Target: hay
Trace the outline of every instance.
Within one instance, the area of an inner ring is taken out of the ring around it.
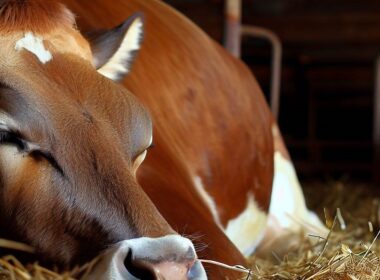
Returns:
[[[55,271],[45,268],[41,266],[37,263],[27,264],[22,264],[18,259],[10,255],[0,256],[0,280],[72,280],[79,279],[87,275],[91,270],[98,260],[98,258],[96,258],[90,262],[80,267],[76,267],[70,271],[62,272]],[[30,253],[34,253],[34,249],[27,245],[17,242],[7,240],[3,239],[0,239],[0,249],[3,248],[15,250]]]
[[[373,193],[373,188],[363,185],[333,182],[328,184],[312,184],[307,186],[305,190],[306,195],[313,198],[309,206],[325,218],[327,224],[331,230],[326,239],[316,236],[300,233],[299,240],[296,247],[290,248],[285,257],[280,259],[273,251],[274,258],[270,260],[253,257],[249,259],[251,270],[240,266],[229,266],[210,261],[216,265],[220,265],[227,269],[238,270],[246,274],[243,279],[261,280],[286,279],[309,280],[313,279],[350,280],[367,280],[380,279],[380,244],[377,240],[380,234],[379,211],[380,200]],[[91,262],[82,267],[78,267],[62,274],[42,267],[37,263],[31,264],[23,264],[11,256],[0,256],[0,280],[50,280],[54,279],[67,280],[80,279],[83,275],[88,273],[97,260]],[[17,249],[22,251],[31,252],[32,248],[22,244],[0,239],[0,247]],[[324,209],[321,205],[327,205]]]
[[[302,243],[298,248],[291,249],[285,257],[280,262],[276,263],[267,260],[255,258],[251,258],[253,279],[301,279],[305,280],[314,279],[348,279],[355,280],[360,279],[364,280],[380,279],[380,260],[378,256],[379,248],[376,244],[377,236],[371,241],[360,242],[362,239],[355,237],[359,234],[363,234],[362,229],[351,229],[354,231],[338,232],[331,231],[327,239],[322,239],[316,244],[313,243],[314,236],[305,237]]]
[[[305,192],[310,207],[324,217],[327,225],[330,229],[330,233],[326,239],[301,233],[300,242],[296,247],[290,248],[285,257],[276,261],[252,257],[250,261],[252,269],[252,279],[297,279],[308,280],[312,279],[351,280],[367,280],[380,279],[380,244],[377,240],[380,232],[374,230],[379,228],[379,200],[370,185],[352,184],[341,182],[330,182],[322,184],[313,183],[305,187]],[[324,209],[321,205],[327,205]]]

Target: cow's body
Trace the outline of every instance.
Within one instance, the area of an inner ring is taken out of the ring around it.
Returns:
[[[258,208],[264,213],[269,207],[273,173],[273,162],[272,117],[257,83],[248,69],[215,43],[193,24],[164,4],[154,1],[133,1],[129,0],[111,4],[105,1],[98,1],[92,5],[103,13],[96,16],[88,11],[83,2],[68,3],[68,7],[78,14],[78,24],[90,29],[113,26],[128,14],[138,11],[144,12],[146,31],[143,45],[130,74],[123,83],[149,108],[154,120],[154,147],[150,152],[139,173],[139,181],[169,222],[181,232],[203,234],[205,243],[217,245],[204,250],[215,250],[215,258],[231,263],[236,257],[230,254],[225,254],[225,238],[220,227],[224,228],[234,219],[245,210],[250,193]]]
[[[264,236],[265,231],[270,234],[276,229],[290,224],[284,213],[295,214],[301,219],[308,216],[292,165],[276,125],[256,81],[246,66],[230,55],[187,19],[164,4],[154,0],[105,1],[101,0],[88,1],[64,0],[65,4],[78,16],[78,26],[83,31],[113,27],[135,12],[144,12],[146,26],[144,43],[131,72],[123,83],[150,111],[154,126],[154,148],[150,151],[146,161],[139,169],[137,175],[140,184],[163,216],[176,232],[195,237],[195,243],[204,247],[197,253],[201,257],[232,264],[244,264],[244,254],[252,253]],[[87,61],[82,69],[84,82],[87,78],[92,81],[84,95],[75,96],[77,88],[81,88],[83,83],[71,85],[64,89],[67,71],[61,76],[60,68],[74,56],[54,55],[50,58],[34,53],[42,63],[47,58],[46,65],[56,72],[53,85],[58,84],[78,101],[78,108],[70,105],[73,100],[65,95],[61,103],[51,92],[48,100],[61,111],[60,117],[68,113],[67,108],[71,108],[85,124],[77,123],[84,142],[79,141],[77,154],[79,162],[85,163],[77,169],[97,174],[87,179],[100,187],[111,186],[117,190],[103,191],[115,198],[119,204],[112,205],[106,204],[100,212],[114,218],[113,213],[119,213],[117,226],[112,227],[112,219],[99,214],[100,225],[106,237],[99,236],[94,240],[104,246],[100,239],[109,242],[144,236],[158,237],[173,233],[134,182],[134,170],[128,163],[135,160],[135,156],[128,155],[126,160],[119,150],[123,138],[131,139],[126,150],[134,148],[134,135],[139,135],[142,147],[137,149],[140,153],[148,146],[149,120],[135,100],[123,92],[129,98],[118,103],[117,99],[107,98],[108,89],[113,98],[121,90],[99,76]],[[78,149],[91,145],[100,149],[93,152],[99,162],[87,165],[81,156],[88,159],[86,152]],[[210,266],[209,275],[213,279],[219,279],[223,276],[237,277],[233,273]],[[91,60],[87,44],[83,43],[85,51],[78,51],[81,58],[76,57],[73,65],[80,65],[81,60]],[[129,228],[119,218],[125,214],[133,226],[130,234],[122,231]],[[272,200],[281,200],[281,196],[288,197],[290,204],[270,204],[273,184]],[[128,124],[132,136],[123,131],[124,119],[136,121]],[[94,122],[104,129],[96,132],[80,128],[91,127]],[[51,76],[44,66],[38,65],[42,75]],[[96,201],[88,201],[91,194],[80,199],[87,199],[90,211]],[[87,183],[80,180],[84,178],[76,178],[74,186]],[[75,53],[76,48],[65,45],[69,53]],[[33,67],[36,61],[29,58],[28,67]],[[191,255],[191,262],[185,262],[188,270],[195,257]],[[102,132],[106,138],[103,142],[97,138]],[[63,142],[68,148],[75,143]],[[92,227],[88,232],[90,238],[94,232]],[[67,259],[72,262],[73,258],[68,252]],[[62,172],[73,167],[63,166]],[[40,87],[44,91],[49,91],[49,87]],[[119,108],[124,111],[126,107],[129,112],[118,112]],[[33,81],[26,72],[27,81]],[[61,64],[57,64],[57,58],[62,59]],[[123,168],[128,171],[124,177]],[[114,234],[110,240],[109,231]],[[73,206],[77,202],[74,195]],[[102,109],[103,100],[107,102]],[[71,122],[77,124],[74,117]]]
[[[101,0],[93,1],[90,8],[85,1],[65,0],[66,4],[77,13],[80,29],[89,30],[113,26],[123,20],[127,15],[137,11],[144,12],[146,30],[143,47],[130,74],[123,83],[149,108],[154,120],[154,142],[156,147],[151,151],[139,173],[139,181],[164,216],[175,229],[182,233],[199,235],[199,241],[209,245],[199,254],[203,257],[211,258],[228,263],[243,263],[243,254],[251,253],[263,237],[267,225],[274,171],[274,161],[277,157],[278,173],[284,172],[281,167],[284,163],[291,169],[291,161],[262,93],[255,79],[245,65],[230,55],[192,23],[180,14],[161,2],[137,0],[107,2]],[[295,197],[289,214],[296,212],[303,218],[307,216],[302,195],[295,175],[287,170],[278,178],[282,195]],[[284,212],[288,211],[286,203],[281,203],[283,211],[276,210],[279,217],[284,218]],[[240,252],[229,242],[227,236],[239,247]],[[279,228],[284,223],[271,219]]]

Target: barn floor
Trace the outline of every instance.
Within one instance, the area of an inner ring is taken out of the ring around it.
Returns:
[[[380,241],[377,235],[380,228],[380,195],[373,186],[367,184],[343,182],[339,182],[325,182],[321,183],[315,182],[304,183],[304,189],[309,208],[317,212],[331,230],[329,236],[325,239],[307,235],[299,236],[299,242],[291,248],[283,258],[278,257],[274,251],[270,259],[251,258],[252,275],[251,279],[320,279],[359,280],[380,279]],[[283,242],[287,242],[286,236]]]
[[[242,279],[292,279],[307,280],[311,279],[352,280],[365,280],[380,279],[380,239],[377,243],[377,234],[380,228],[380,196],[374,187],[367,184],[343,182],[304,183],[306,197],[310,208],[316,211],[331,229],[328,239],[322,239],[317,236],[299,235],[297,240],[296,245],[290,248],[281,259],[275,251],[268,259],[254,257],[250,258],[251,268],[250,276],[246,276]],[[37,265],[23,265],[11,257],[0,257],[0,280],[19,279],[25,280],[30,279],[38,280],[49,279],[73,279],[82,274],[90,267],[89,265],[62,275],[49,271]],[[282,242],[288,242],[287,236]]]

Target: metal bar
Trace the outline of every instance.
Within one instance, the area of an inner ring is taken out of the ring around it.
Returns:
[[[272,56],[271,65],[272,63],[271,72],[271,79],[270,100],[270,104],[272,112],[276,120],[278,120],[279,113],[280,97],[281,76],[282,60],[282,45],[280,40],[276,34],[269,30],[264,28],[252,26],[241,25],[241,32],[242,36],[249,36],[261,38],[267,40],[271,44],[272,50]]]
[[[240,31],[241,25],[241,0],[226,0],[225,3],[225,39],[224,44],[226,49],[232,54],[236,57],[240,58],[241,42],[241,35]]]

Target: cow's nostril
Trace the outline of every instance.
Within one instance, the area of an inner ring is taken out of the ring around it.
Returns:
[[[135,260],[134,260],[132,255],[132,251],[130,250],[127,255],[124,261],[124,264],[128,272],[138,279],[151,280],[156,280],[157,278],[153,267],[149,265],[150,264],[143,261]]]
[[[138,279],[145,280],[159,280],[163,279],[168,280],[204,280],[208,278],[205,275],[204,269],[199,261],[191,260],[182,261],[178,262],[177,261],[169,260],[159,262],[153,261],[149,261],[145,259],[140,259],[133,256],[133,252],[134,251],[130,250],[127,255],[124,261],[125,268],[126,268],[129,274]]]
[[[206,279],[206,278],[203,266],[202,266],[200,261],[195,261],[193,265],[190,268],[187,274],[188,280],[197,280]]]

